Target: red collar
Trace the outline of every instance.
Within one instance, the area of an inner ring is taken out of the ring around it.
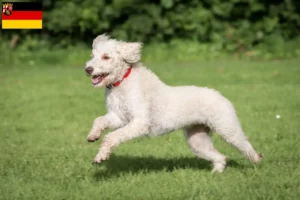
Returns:
[[[130,75],[132,68],[131,64],[130,66],[127,70],[127,71],[121,80],[118,81],[114,83],[107,86],[105,86],[109,89],[113,88],[111,87],[116,87],[120,85],[122,81]]]

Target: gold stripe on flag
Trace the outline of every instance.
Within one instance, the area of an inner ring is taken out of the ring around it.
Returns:
[[[2,29],[42,29],[42,20],[2,20]]]

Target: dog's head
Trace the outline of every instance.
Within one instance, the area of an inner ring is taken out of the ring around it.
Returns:
[[[93,42],[92,47],[92,51],[91,58],[86,64],[85,69],[87,76],[92,76],[92,84],[96,87],[104,87],[114,83],[122,79],[128,68],[133,65],[139,61],[141,57],[141,53],[142,43],[134,42],[127,42],[119,41],[112,39],[106,34],[103,34],[96,37]]]

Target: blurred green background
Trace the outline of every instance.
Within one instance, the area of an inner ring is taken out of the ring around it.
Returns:
[[[265,59],[298,57],[300,53],[300,0],[294,0],[196,0],[188,0],[184,1],[176,0],[78,0],[67,1],[61,0],[43,0],[43,30],[1,30],[1,54],[6,56],[2,59],[13,60],[7,54],[14,53],[14,58],[18,57],[20,61],[29,60],[29,52],[37,52],[41,54],[42,61],[46,61],[49,50],[53,51],[68,50],[69,54],[63,57],[72,57],[67,62],[74,62],[74,57],[81,61],[84,50],[91,48],[91,43],[94,37],[105,32],[118,39],[130,41],[139,41],[146,44],[146,55],[144,59],[149,60],[164,60],[169,58],[180,60],[214,59],[226,55],[240,57]],[[59,57],[51,58],[49,62],[59,62]],[[170,49],[172,49],[172,56],[170,57]]]

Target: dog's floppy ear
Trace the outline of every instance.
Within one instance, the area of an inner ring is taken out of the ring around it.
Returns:
[[[143,44],[139,42],[118,42],[117,49],[121,56],[124,60],[126,62],[131,64],[136,63],[141,59],[141,51]]]
[[[100,42],[106,41],[110,39],[110,36],[105,33],[104,34],[98,35],[93,41],[92,47],[95,48],[96,45]]]

